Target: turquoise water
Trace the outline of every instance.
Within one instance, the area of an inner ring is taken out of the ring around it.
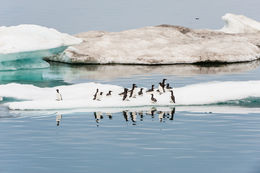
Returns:
[[[0,54],[0,71],[20,70],[27,69],[33,69],[45,68],[49,67],[49,64],[41,59],[43,58],[41,57],[46,57],[56,55],[64,51],[67,47],[68,46],[61,46],[59,47],[50,49],[42,50],[31,51],[25,52],[21,52],[6,54]]]
[[[260,108],[259,98],[248,98],[237,104],[232,101],[213,106],[196,107],[196,111],[177,106],[173,112],[166,112],[162,115],[160,111],[154,111],[152,116],[149,109],[145,108],[141,109],[137,112],[133,112],[125,110],[112,112],[110,117],[104,111],[99,118],[100,112],[74,111],[63,112],[58,127],[56,119],[60,113],[56,112],[34,111],[10,111],[4,105],[0,105],[0,172],[9,173],[22,172],[31,173],[62,172],[66,173],[77,172],[105,173],[110,172],[188,172],[205,172],[228,173],[232,172],[243,173],[254,173],[259,172],[260,152],[260,113],[254,109]],[[134,83],[141,86],[147,87],[163,78],[167,78],[175,87],[179,87],[192,84],[213,81],[236,81],[259,80],[260,69],[259,60],[251,63],[236,64],[216,66],[174,65],[170,66],[129,66],[125,65],[101,66],[72,66],[64,64],[51,63],[50,68],[30,70],[10,71],[0,72],[0,83],[4,84],[13,82],[17,83],[32,84],[42,87],[65,85],[86,82],[96,82],[119,85],[129,87]]]

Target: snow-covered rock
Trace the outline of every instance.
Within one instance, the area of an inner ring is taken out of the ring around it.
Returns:
[[[48,60],[70,63],[97,64],[110,64],[114,63],[127,64],[172,64],[187,63],[210,62],[236,62],[251,61],[260,58],[260,33],[258,27],[259,23],[248,18],[241,20],[243,23],[239,22],[241,17],[236,15],[227,14],[223,17],[229,25],[226,25],[225,29],[219,31],[207,30],[194,30],[184,27],[167,25],[163,25],[151,27],[147,27],[119,32],[113,32],[93,31],[77,34],[75,36],[84,40],[81,44],[69,47],[62,55],[47,57]],[[243,33],[233,34],[229,34],[230,31],[234,32],[232,28],[240,28],[236,32],[240,31]]]

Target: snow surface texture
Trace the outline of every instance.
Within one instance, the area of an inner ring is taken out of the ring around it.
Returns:
[[[41,88],[30,85],[26,85],[13,83],[4,85],[0,85],[0,94],[2,97],[15,98],[23,101],[5,103],[13,110],[57,110],[91,108],[110,108],[144,106],[164,106],[187,105],[198,105],[213,104],[235,100],[239,100],[252,97],[260,97],[260,81],[243,81],[239,82],[215,82],[195,84],[179,88],[174,88],[173,90],[176,100],[176,104],[170,103],[170,92],[167,92],[161,95],[156,92],[154,93],[158,103],[151,103],[151,94],[144,94],[144,96],[137,96],[137,98],[130,98],[129,101],[122,101],[122,96],[117,95],[123,91],[122,87],[114,85],[107,85],[95,83],[86,83],[67,86],[61,86],[53,88]],[[93,100],[93,96],[97,88],[105,94],[110,90],[113,91],[111,97],[104,97],[99,101]],[[64,101],[56,101],[56,89],[59,89]]]
[[[58,32],[58,31],[54,29],[36,25],[32,25],[22,24],[24,25],[12,26],[8,27],[4,26],[0,27],[0,54],[6,54],[31,51],[44,50],[55,48],[63,46],[68,46],[77,44],[81,43],[82,40],[80,38],[76,38],[67,34]]]
[[[92,31],[78,34],[75,36],[81,38],[85,41],[78,45],[69,47],[63,54],[57,56],[47,57],[48,60],[70,63],[103,64],[110,64],[114,63],[127,64],[170,64],[187,63],[210,62],[226,62],[230,63],[235,62],[251,61],[260,58],[260,31],[259,27],[260,23],[242,16],[228,14],[223,17],[226,22],[226,26],[221,31],[205,30],[195,30],[179,26],[163,25],[151,27],[147,27],[119,32],[114,32]],[[238,33],[236,34],[228,34],[230,33]]]

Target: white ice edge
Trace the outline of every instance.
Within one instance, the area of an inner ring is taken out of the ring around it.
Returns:
[[[123,91],[123,87],[114,85],[101,84],[95,83],[85,83],[66,86],[61,86],[50,88],[41,88],[30,85],[26,85],[13,83],[4,85],[0,85],[0,95],[3,97],[9,97],[28,101],[21,101],[6,103],[11,110],[56,110],[73,109],[96,108],[110,108],[152,106],[165,106],[188,105],[200,105],[211,104],[233,100],[238,100],[250,97],[260,97],[260,81],[239,81],[235,82],[230,81],[226,82],[212,82],[195,84],[173,89],[176,100],[176,104],[170,103],[170,92],[160,95],[155,91],[155,98],[157,99],[157,103],[151,103],[150,98],[151,98],[150,94],[146,94],[143,96],[139,96],[136,98],[131,98],[130,101],[122,101],[122,97],[117,94]],[[97,88],[106,94],[110,90],[114,91],[112,97],[105,97],[100,101],[94,101],[93,96]],[[56,101],[56,89],[59,89],[63,97],[64,101]]]
[[[10,27],[2,26],[0,28],[0,54],[7,54],[21,52],[26,52],[40,50],[45,50],[59,47],[64,46],[68,46],[78,44],[82,42],[82,40],[80,39],[65,33],[61,33],[54,29],[41,26],[37,25],[23,24],[22,25],[14,26],[8,26]]]

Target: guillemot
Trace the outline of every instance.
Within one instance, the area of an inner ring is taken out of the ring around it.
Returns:
[[[153,87],[145,92],[154,92],[154,85],[151,86]]]
[[[127,100],[125,101],[129,100],[127,98],[128,89],[126,88],[124,88],[123,97],[122,101],[123,100],[124,101]]]
[[[167,83],[166,86],[166,88],[168,91],[172,89],[172,86],[171,88],[169,83]]]
[[[159,82],[158,90],[157,91],[161,94],[165,92],[164,86],[163,83]]]
[[[163,79],[161,83],[162,83],[163,89],[165,86],[165,81],[168,79]]]
[[[105,95],[107,96],[111,96],[112,95],[112,91],[111,90]]]
[[[97,101],[101,101],[101,99],[103,96],[103,92],[101,92],[97,94],[96,99]]]
[[[132,87],[131,91],[130,89],[130,94],[129,98],[133,97],[134,99],[136,96],[136,94],[135,90],[136,92],[135,88],[137,88],[136,84],[133,84]]]
[[[143,89],[142,87],[138,93],[139,96],[142,96],[143,94]]]
[[[153,93],[152,95],[151,93],[151,99],[152,103],[156,103],[157,101],[154,97]]]
[[[62,96],[59,92],[59,89],[56,89],[56,93],[57,91],[56,96],[56,100],[58,101],[62,101],[63,99],[62,100]]]
[[[96,100],[97,95],[99,91],[99,89],[96,89],[96,94],[95,92],[93,100]]]
[[[169,102],[175,103],[175,97],[172,90],[170,91],[171,93],[171,101]]]

